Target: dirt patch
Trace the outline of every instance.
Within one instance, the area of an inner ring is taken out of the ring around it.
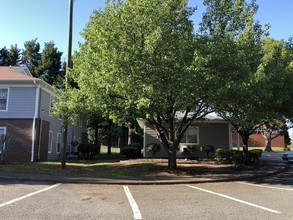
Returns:
[[[164,164],[164,166],[157,167],[153,168],[152,172],[154,176],[171,177],[190,177],[207,176],[211,177],[212,176],[218,176],[238,174],[244,171],[258,168],[262,165],[254,166],[237,167],[232,164],[225,164],[216,160],[210,159],[187,160],[185,159],[177,159],[177,170],[167,170],[168,159],[148,159],[142,158],[144,159],[140,159],[121,161],[125,166],[130,166],[134,164]]]

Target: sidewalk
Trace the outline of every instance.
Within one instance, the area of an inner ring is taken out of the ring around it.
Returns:
[[[62,176],[44,175],[40,175],[9,173],[0,173],[0,180],[30,181],[37,182],[67,183],[76,183],[99,184],[124,185],[157,185],[180,184],[190,184],[199,183],[216,182],[239,181],[249,180],[261,178],[277,174],[293,168],[290,164],[287,164],[283,162],[275,163],[277,162],[263,161],[264,165],[258,168],[231,173],[226,173],[207,175],[201,175],[190,177],[154,177],[132,178],[121,178],[117,179],[100,177],[102,178],[75,177]]]

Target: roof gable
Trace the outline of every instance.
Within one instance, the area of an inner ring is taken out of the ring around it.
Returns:
[[[0,66],[0,80],[33,80],[37,79],[33,77],[32,76],[30,72],[27,67],[19,66]]]

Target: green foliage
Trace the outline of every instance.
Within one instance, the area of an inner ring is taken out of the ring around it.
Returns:
[[[78,152],[85,153],[93,153],[95,152],[95,148],[96,148],[94,144],[86,143],[80,143],[78,147]]]
[[[86,143],[80,143],[78,147],[78,153],[79,151],[82,155],[83,159],[94,159],[95,152],[96,150],[96,146],[94,144]]]
[[[172,134],[163,133],[159,135],[166,141],[162,141],[164,148],[176,154],[176,150],[185,128],[189,126],[191,121],[203,116],[208,110],[201,96],[208,93],[202,89],[204,84],[192,67],[195,47],[194,28],[190,17],[196,9],[187,7],[187,1],[163,0],[141,0],[137,1],[127,0],[125,1],[108,1],[104,9],[95,11],[91,17],[82,34],[85,40],[80,46],[80,51],[75,54],[73,58],[74,68],[71,76],[78,85],[82,94],[87,97],[83,104],[92,110],[97,108],[114,120],[120,122],[130,117],[146,119],[153,125]],[[177,122],[176,111],[185,111],[193,113],[193,117],[187,119],[187,115]],[[176,158],[174,158],[172,167],[176,166]],[[172,123],[173,128],[169,130],[171,121],[179,123]],[[167,140],[171,137],[177,137],[172,140]],[[199,88],[193,85],[202,85]],[[174,135],[176,130],[178,135]]]
[[[126,147],[122,149],[122,154],[126,156],[129,159],[133,159],[142,157],[141,156],[141,150],[139,148],[135,147]]]
[[[141,154],[142,146],[140,144],[134,143],[135,144],[130,144],[123,148],[122,151],[122,153],[124,156],[125,154],[128,159],[133,159],[142,157],[142,152]]]
[[[197,149],[198,151],[198,146],[196,145],[187,145],[187,149],[189,152],[189,153],[193,154]]]
[[[39,65],[39,60],[41,59],[40,48],[40,44],[37,42],[37,38],[32,40],[24,42],[24,49],[22,52],[22,63],[27,66],[31,73],[34,77],[39,77],[39,73],[38,73],[37,69]]]
[[[242,151],[236,150],[227,150],[219,148],[218,150],[217,148],[215,155],[220,161],[225,162],[232,163],[236,165],[236,166],[251,165],[255,165],[259,163],[261,155],[263,151],[260,149],[254,149],[249,151],[248,154],[248,158]]]
[[[244,166],[246,159],[245,155],[243,153],[241,154],[235,153],[237,154],[233,154],[231,157],[231,162],[237,166]]]
[[[39,61],[38,62],[38,66],[36,70],[38,73],[39,77],[51,85],[55,85],[59,88],[63,86],[62,85],[64,79],[64,75],[61,73],[65,74],[61,71],[61,60],[62,52],[58,51],[58,49],[55,45],[53,41],[50,42],[46,43],[45,42],[45,46],[41,53],[41,56]]]
[[[153,157],[156,157],[156,155],[159,151],[160,153],[161,147],[159,144],[155,143],[151,143],[151,144],[146,145],[146,152],[147,152],[151,153]]]
[[[10,49],[8,49],[5,47],[1,48],[0,51],[0,66],[17,66],[21,64],[21,59],[20,48],[19,50],[16,43],[15,45],[11,45]]]
[[[134,147],[140,150],[141,151],[143,147],[138,143],[133,143],[126,146],[129,147]]]
[[[211,145],[205,145],[201,146],[201,151],[203,151],[205,153],[206,157],[209,157],[209,153],[211,153],[215,151],[215,147]]]
[[[248,160],[249,164],[259,164],[260,160],[260,158],[262,154],[263,151],[260,149],[252,149],[254,150],[249,150],[248,155]]]
[[[233,157],[233,153],[232,151],[220,148],[218,148],[217,150],[216,148],[215,157],[221,161],[225,162],[229,162],[230,163],[232,155]]]

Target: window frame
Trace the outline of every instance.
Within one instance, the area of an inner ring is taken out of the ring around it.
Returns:
[[[6,109],[1,109],[0,107],[0,112],[3,112],[8,111],[9,96],[10,91],[9,87],[0,87],[0,89],[4,89],[7,90],[6,105]]]
[[[61,133],[57,133],[56,144],[56,154],[60,154],[61,150],[61,148],[62,138]],[[58,145],[59,143],[59,147]],[[58,150],[59,148],[59,152]]]
[[[199,145],[199,127],[197,126],[190,126],[185,133],[184,133],[182,138],[180,141],[180,144],[185,145]],[[196,142],[187,142],[188,138],[187,139],[187,135],[191,135],[187,133],[189,132],[188,131],[192,130],[190,129],[195,129],[196,131]],[[186,142],[182,142],[182,139],[184,139],[185,137]]]

